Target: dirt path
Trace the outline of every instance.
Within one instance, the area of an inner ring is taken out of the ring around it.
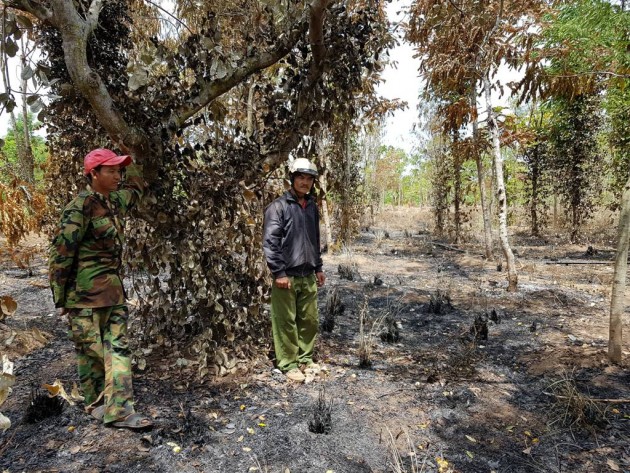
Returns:
[[[318,344],[319,359],[329,370],[309,384],[294,386],[273,372],[270,362],[259,364],[248,374],[198,384],[185,366],[178,370],[167,354],[153,354],[145,370],[134,377],[139,409],[154,416],[157,427],[146,435],[101,427],[77,406],[67,406],[62,414],[31,425],[21,421],[30,400],[32,386],[60,378],[67,387],[76,381],[72,347],[59,320],[54,316],[42,260],[36,258],[32,276],[6,262],[0,270],[0,295],[11,294],[21,306],[0,332],[0,346],[15,360],[18,383],[1,409],[15,424],[0,437],[0,469],[12,472],[149,472],[327,472],[344,473],[400,471],[452,472],[587,472],[630,471],[629,436],[630,403],[585,403],[586,396],[604,399],[630,399],[630,377],[626,367],[607,366],[606,356],[608,294],[613,265],[546,265],[548,258],[583,258],[584,248],[559,245],[549,246],[517,237],[521,291],[508,295],[504,273],[477,255],[477,247],[464,254],[431,243],[428,233],[389,231],[389,238],[374,228],[341,255],[326,255],[327,287],[320,294],[321,315],[334,288],[346,308],[331,334],[323,333]],[[359,316],[367,301],[369,324],[389,314],[400,334],[400,339],[389,343],[375,336],[370,369],[359,368]],[[328,435],[309,432],[313,407],[322,388],[332,404],[332,430]],[[353,280],[339,279],[338,266],[353,269]],[[401,457],[405,470],[394,470],[394,449]],[[442,314],[429,311],[430,302],[444,302]],[[484,316],[476,331],[470,331],[476,316]],[[608,258],[611,248],[602,248],[596,257]],[[7,347],[4,343],[12,332],[19,333]],[[487,340],[482,338],[484,321],[488,330]]]

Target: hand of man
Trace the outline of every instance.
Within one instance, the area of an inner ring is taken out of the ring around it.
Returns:
[[[289,278],[285,276],[286,277],[280,277],[276,279],[275,280],[275,284],[277,288],[284,289],[291,289],[291,283]]]
[[[317,272],[316,275],[317,281],[317,285],[318,287],[322,287],[324,285],[326,278],[324,273],[322,272]]]

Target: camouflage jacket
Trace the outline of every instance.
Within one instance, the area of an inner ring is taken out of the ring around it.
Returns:
[[[126,169],[126,179],[120,189],[110,193],[109,198],[90,190],[83,191],[65,207],[62,213],[60,225],[51,245],[49,255],[49,276],[55,307],[78,308],[91,308],[106,307],[123,304],[125,300],[125,294],[120,273],[124,238],[124,216],[140,201],[145,189],[141,166],[131,164]]]

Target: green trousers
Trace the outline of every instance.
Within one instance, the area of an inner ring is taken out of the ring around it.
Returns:
[[[123,304],[114,307],[75,309],[71,310],[69,316],[71,328],[71,336],[74,342],[77,356],[79,378],[86,405],[94,403],[103,392],[104,397],[105,411],[103,422],[107,423],[119,420],[134,412],[131,362],[129,354],[127,331],[128,309]]]
[[[312,358],[319,325],[317,302],[317,282],[315,274],[304,277],[289,276],[291,283],[291,289],[280,289],[273,285],[271,296],[271,312],[272,328],[277,368],[285,372],[297,367],[301,364],[309,364],[313,362]]]

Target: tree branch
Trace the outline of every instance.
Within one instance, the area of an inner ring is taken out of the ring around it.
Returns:
[[[304,127],[309,125],[312,121],[309,113],[309,97],[323,73],[326,51],[323,28],[325,12],[331,0],[314,0],[309,6],[310,13],[309,18],[309,41],[312,47],[313,60],[306,83],[299,94],[294,121],[295,125],[284,138],[282,142],[277,145],[274,150],[270,150],[265,153],[265,164],[272,169],[288,158],[288,154],[298,145],[304,132]]]
[[[313,68],[321,67],[326,55],[326,50],[323,38],[323,26],[326,9],[329,3],[329,0],[314,0],[309,6],[310,13],[309,18],[309,41],[312,49],[313,61]]]
[[[53,14],[51,9],[45,6],[38,1],[24,0],[10,0],[5,2],[6,5],[12,8],[26,12],[31,14],[40,20],[40,21],[49,23],[51,21]]]
[[[149,151],[149,140],[145,133],[130,126],[124,119],[115,106],[111,97],[100,76],[89,66],[87,58],[87,45],[89,36],[98,23],[98,16],[102,7],[102,0],[95,0],[90,7],[87,20],[82,19],[72,2],[61,0],[51,0],[52,14],[51,22],[58,28],[62,36],[65,63],[72,81],[83,96],[90,104],[99,122],[104,128],[114,142],[122,142],[133,151],[134,155],[140,160],[147,159]]]
[[[178,18],[162,7],[156,3],[150,0],[144,0],[148,3],[161,11],[177,23],[178,23],[184,27],[191,34],[193,34],[192,30],[182,21]]]
[[[102,9],[103,0],[94,0],[90,6],[88,12],[86,22],[89,32],[90,33],[95,29],[98,24],[98,18]]]
[[[482,75],[480,71],[481,65],[480,66],[481,61],[485,59],[488,55],[484,50],[491,37],[492,37],[499,27],[503,14],[504,0],[500,0],[499,11],[497,15],[495,23],[491,29],[487,32],[483,39],[481,44],[480,44],[476,60],[475,61],[475,72],[480,75]],[[483,74],[484,76],[486,72],[485,68]]]
[[[242,66],[233,70],[224,79],[217,79],[207,83],[202,89],[197,97],[191,99],[190,104],[175,111],[170,119],[170,123],[177,129],[181,128],[186,121],[197,113],[218,97],[231,89],[253,74],[274,64],[290,52],[301,36],[305,31],[307,25],[305,13],[298,24],[279,41],[274,49],[255,56],[246,58]]]

